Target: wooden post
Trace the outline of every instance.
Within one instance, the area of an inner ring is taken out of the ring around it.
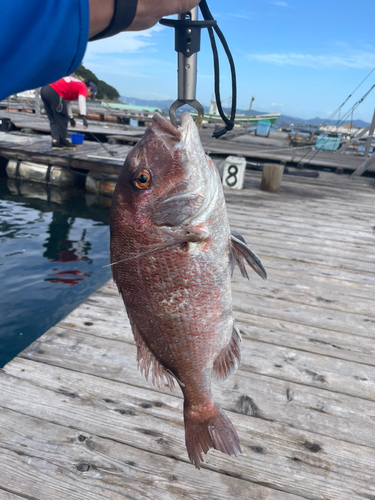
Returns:
[[[249,107],[248,116],[249,119],[248,120],[247,128],[251,127],[250,126],[250,120],[251,112],[252,104],[255,98],[253,97],[255,96],[252,96]]]
[[[366,143],[364,155],[365,161],[368,157],[368,156],[372,140],[375,127],[375,110],[374,112],[371,124],[370,125],[368,137]]]
[[[367,126],[358,133],[354,135],[351,139],[336,150],[333,154],[339,154],[346,150],[348,147],[356,143],[356,142],[360,142],[357,140],[364,135],[367,131],[369,131],[370,126]]]
[[[260,189],[264,191],[272,192],[276,192],[279,190],[284,169],[284,164],[278,164],[264,163],[263,168],[262,179]]]
[[[362,175],[375,160],[375,153],[374,153],[364,161],[351,175],[351,177],[353,177]]]
[[[40,99],[41,101],[40,92],[40,88],[36,88],[38,89],[35,89],[35,113],[36,117],[40,117]]]

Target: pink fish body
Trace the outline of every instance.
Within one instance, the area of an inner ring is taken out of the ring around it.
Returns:
[[[184,413],[186,444],[190,460],[199,468],[203,455],[212,447],[230,455],[238,455],[240,451],[239,439],[230,421],[212,398],[211,378],[225,379],[236,371],[240,358],[240,333],[233,319],[230,280],[234,265],[238,264],[243,275],[247,276],[244,261],[266,280],[266,274],[259,259],[247,246],[241,235],[230,231],[220,178],[215,166],[205,154],[201,144],[198,131],[190,115],[185,112],[178,130],[157,113],[142,139],[129,154],[119,177],[112,204],[111,223],[111,259],[113,275],[124,301],[131,324],[137,348],[137,358],[140,371],[158,387],[168,386],[172,389],[176,380],[184,394]]]

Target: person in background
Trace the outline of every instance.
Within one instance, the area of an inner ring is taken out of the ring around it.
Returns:
[[[94,99],[97,92],[97,87],[93,82],[85,83],[80,80],[70,76],[61,79],[51,84],[42,87],[40,94],[50,123],[52,140],[52,149],[73,149],[76,147],[67,139],[68,133],[67,129],[69,121],[73,127],[76,125],[73,116],[71,105],[71,101],[78,100],[79,110],[79,115],[83,122],[84,130],[88,127],[86,112],[86,98]]]
[[[113,36],[123,31],[134,31],[145,30],[152,27],[164,16],[186,12],[198,4],[200,0],[22,0],[0,0],[0,100],[18,92],[37,88],[71,74],[78,68],[84,56],[88,40],[92,41]]]

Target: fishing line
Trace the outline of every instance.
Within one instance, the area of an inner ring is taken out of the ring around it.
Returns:
[[[375,87],[375,83],[362,97],[362,98],[357,101],[347,112],[342,118],[342,119],[333,126],[333,128],[337,128],[342,125],[349,116],[354,113],[354,111],[366,98]],[[320,150],[317,149],[310,159],[308,159],[307,163],[311,162],[313,158],[317,155]],[[303,159],[307,156],[308,152],[299,160],[299,163],[301,163]],[[329,139],[328,134],[323,145],[327,143]]]
[[[102,268],[111,267],[117,264],[138,258],[147,255],[154,253],[158,251],[164,250],[171,247],[182,244],[180,243],[182,242],[178,242],[167,246],[158,248],[137,254],[135,256],[124,259],[104,266],[102,266]]]
[[[91,132],[89,131],[85,133],[89,133],[104,149],[112,156],[116,156],[117,152],[113,152],[106,147],[103,142],[102,142]]]
[[[375,66],[368,74],[343,102],[321,125],[321,127],[326,126],[341,109],[353,95],[369,77],[375,70]],[[335,125],[332,125],[333,128],[338,128],[351,114],[351,126],[352,128],[353,117],[354,111],[363,101],[372,90],[375,86],[374,84],[369,90],[361,99],[354,104],[342,118],[337,120]],[[308,159],[308,163],[318,154],[319,150],[316,150],[312,157]],[[309,152],[308,150],[305,155],[299,160],[299,164],[306,157]],[[328,135],[327,138],[323,145],[328,142]],[[296,147],[292,149],[297,149]]]
[[[339,107],[331,114],[329,118],[325,119],[327,120],[320,126],[325,126],[336,114],[346,103],[353,95],[358,89],[367,79],[375,70],[375,66],[370,72],[360,83],[351,93]]]

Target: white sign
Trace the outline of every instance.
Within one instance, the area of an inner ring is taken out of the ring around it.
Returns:
[[[228,156],[224,162],[223,171],[223,178],[222,182],[224,187],[228,187],[234,189],[241,189],[243,188],[245,172],[246,168],[246,160],[244,157]]]

